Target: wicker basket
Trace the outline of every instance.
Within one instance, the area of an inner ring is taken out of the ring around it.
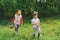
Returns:
[[[9,23],[9,27],[11,30],[14,26],[12,23]]]

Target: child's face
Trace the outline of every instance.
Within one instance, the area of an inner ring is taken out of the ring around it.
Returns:
[[[38,15],[35,15],[34,18],[38,18]]]

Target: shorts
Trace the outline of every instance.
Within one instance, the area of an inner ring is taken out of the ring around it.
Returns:
[[[33,33],[35,34],[37,30],[39,34],[40,32],[40,27],[36,26],[33,26]]]

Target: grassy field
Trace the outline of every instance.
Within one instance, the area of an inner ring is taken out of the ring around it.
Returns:
[[[32,31],[32,25],[28,23],[26,23],[21,27],[19,27],[19,32],[16,36],[14,29],[15,28],[11,29],[9,28],[8,23],[4,23],[8,21],[0,21],[3,23],[0,23],[0,40],[33,40],[32,37],[32,33],[33,29]],[[48,18],[43,18],[42,17],[40,26],[41,28],[41,38],[40,36],[41,40],[60,40],[60,16],[53,16],[55,17],[50,18],[52,17]],[[37,32],[36,35],[36,40],[38,40],[37,37]]]

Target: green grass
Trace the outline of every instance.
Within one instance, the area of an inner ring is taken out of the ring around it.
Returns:
[[[26,23],[22,27],[19,27],[19,33],[17,35],[15,34],[14,28],[12,29],[9,28],[8,23],[5,23],[5,21],[4,20],[2,24],[0,23],[0,40],[34,40],[32,39],[32,32],[34,31],[32,30],[32,25],[28,23]],[[41,26],[41,37],[40,38],[41,38],[41,40],[60,40],[60,19],[59,18],[60,18],[60,16],[54,16],[54,17],[52,17],[52,18],[50,17],[50,18],[43,18],[41,19],[41,23],[40,26]],[[36,40],[37,40],[37,33],[36,33]],[[5,24],[5,25],[4,25]],[[6,25],[7,24],[7,25]]]

